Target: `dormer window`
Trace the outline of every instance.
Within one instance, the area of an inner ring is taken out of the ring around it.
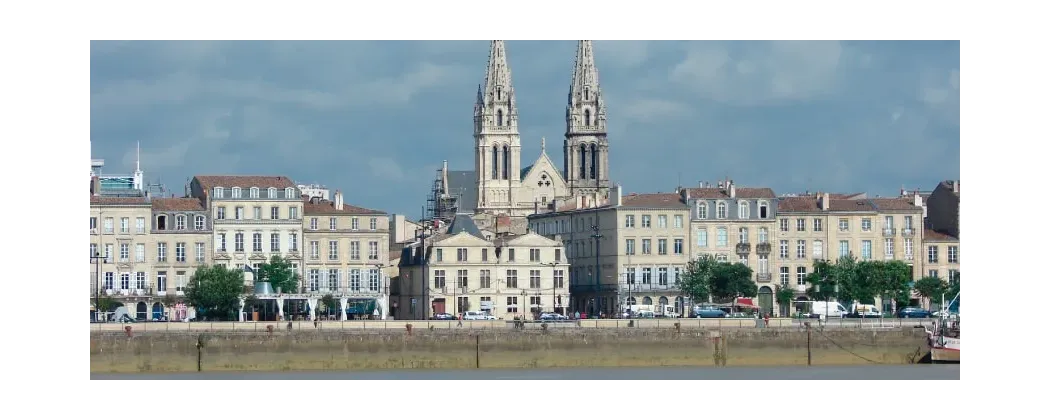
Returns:
[[[167,228],[167,216],[165,215],[159,215],[157,218],[157,229],[160,230],[166,230]]]
[[[195,230],[204,230],[205,228],[205,220],[204,216],[198,215],[196,216],[195,217],[195,221],[194,226]]]
[[[186,228],[186,216],[184,215],[179,215],[177,216],[176,217],[176,230],[185,230]]]
[[[759,203],[759,218],[764,219],[768,218],[769,216],[769,207],[768,203],[763,201]]]
[[[250,198],[259,198],[259,188],[255,187],[251,187],[250,190]]]
[[[269,187],[267,191],[267,198],[277,198],[277,189],[272,187]]]
[[[215,198],[224,198],[224,189],[221,187],[215,187],[214,190],[214,194]]]
[[[750,219],[750,209],[748,201],[740,201],[738,204],[738,218],[743,219]]]
[[[708,208],[706,202],[697,202],[696,206],[697,218],[700,219],[708,219]]]
[[[716,217],[719,219],[725,219],[727,216],[727,206],[725,202],[718,202],[717,205],[717,213]]]
[[[294,198],[294,192],[293,188],[290,187],[285,189],[285,198],[287,199]]]
[[[234,198],[241,198],[241,189],[238,187],[233,187],[231,197]]]

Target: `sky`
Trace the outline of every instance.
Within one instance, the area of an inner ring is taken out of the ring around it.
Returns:
[[[489,41],[228,41],[91,41],[91,157],[105,159],[104,173],[129,173],[135,168],[136,142],[140,144],[141,165],[148,182],[160,182],[178,196],[193,175],[285,175],[302,184],[318,183],[343,192],[347,203],[412,216],[419,214],[438,168],[447,159],[450,169],[473,169],[473,107],[478,85],[483,82]],[[608,114],[611,178],[629,192],[672,192],[675,188],[729,177],[739,186],[771,187],[779,194],[809,191],[866,192],[870,195],[897,195],[900,188],[932,190],[940,180],[960,178],[959,41],[747,41],[594,41],[595,57]],[[546,138],[547,154],[561,166],[566,104],[577,41],[507,41],[507,54],[517,98],[523,167],[532,164],[540,153],[541,138]]]

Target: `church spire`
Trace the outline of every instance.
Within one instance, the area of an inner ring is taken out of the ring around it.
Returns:
[[[494,128],[502,130],[510,129],[516,132],[517,124],[516,100],[512,83],[511,72],[506,53],[505,41],[495,40],[490,42],[490,50],[484,83],[479,86],[478,95],[475,106],[475,132],[479,133]]]
[[[608,159],[608,141],[606,133],[606,111],[594,58],[592,40],[580,40],[578,44],[569,92],[566,113],[566,127],[564,151],[565,167],[565,178],[573,194],[587,194],[595,192],[607,192],[609,186]]]

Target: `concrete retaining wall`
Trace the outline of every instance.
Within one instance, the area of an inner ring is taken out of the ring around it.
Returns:
[[[358,331],[330,330],[255,332],[169,332],[125,333],[105,332],[91,333],[91,371],[112,373],[197,371],[198,365],[198,339],[202,344],[199,353],[201,371],[267,371],[329,369],[348,370],[422,368],[528,368],[602,366],[806,365],[808,357],[814,365],[883,363],[895,364],[910,363],[927,350],[924,333],[913,328],[873,330],[812,330],[807,340],[807,331],[782,329],[676,330],[559,328],[546,330],[416,330],[410,335],[404,331],[384,330]]]

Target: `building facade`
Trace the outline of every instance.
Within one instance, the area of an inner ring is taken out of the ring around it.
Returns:
[[[153,248],[150,256],[153,267],[151,275],[151,288],[159,298],[170,295],[178,299],[185,295],[189,281],[198,267],[212,264],[212,255],[213,233],[209,214],[199,198],[152,198],[151,203],[151,218],[149,222],[150,233],[153,239]]]
[[[286,258],[301,276],[302,258],[301,246],[303,217],[303,203],[296,184],[285,176],[195,176],[189,185],[190,197],[200,200],[208,212],[213,223],[213,261],[217,264],[246,270],[245,285],[253,284],[255,270],[275,256]]]
[[[383,212],[345,204],[343,194],[337,190],[332,201],[319,197],[303,196],[304,217],[302,226],[305,249],[304,262],[305,266],[304,287],[305,294],[328,295],[346,300],[344,307],[349,318],[366,318],[385,319],[391,312],[389,301],[389,281],[384,270],[388,262],[389,224],[388,215]]]
[[[148,318],[152,299],[155,295],[150,279],[154,272],[154,241],[150,234],[149,222],[151,218],[151,208],[150,199],[144,195],[137,197],[106,197],[93,195],[90,200],[90,286],[93,312],[95,308],[95,301],[104,297],[112,298],[127,308],[130,316],[144,319]]]
[[[727,179],[715,185],[696,188],[679,188],[682,199],[690,209],[691,240],[689,253],[694,259],[706,254],[712,256],[719,261],[744,264],[752,269],[755,283],[758,287],[758,305],[766,312],[774,312],[777,305],[774,298],[776,286],[773,273],[774,248],[773,244],[774,232],[777,226],[777,207],[778,199],[771,188],[737,187],[733,181]]]
[[[426,319],[442,313],[460,314],[466,311],[482,311],[502,319],[533,318],[544,312],[566,313],[569,292],[568,285],[568,265],[561,243],[533,233],[521,235],[506,235],[493,240],[486,239],[469,214],[460,214],[455,217],[448,229],[405,248],[400,261],[397,319]]]
[[[929,227],[926,231],[923,240],[923,249],[925,264],[923,275],[941,278],[951,283],[959,281],[960,265],[960,237],[959,220],[960,184],[958,180],[949,180],[940,182],[930,195],[927,201],[928,219]],[[949,295],[948,299],[954,298]]]

